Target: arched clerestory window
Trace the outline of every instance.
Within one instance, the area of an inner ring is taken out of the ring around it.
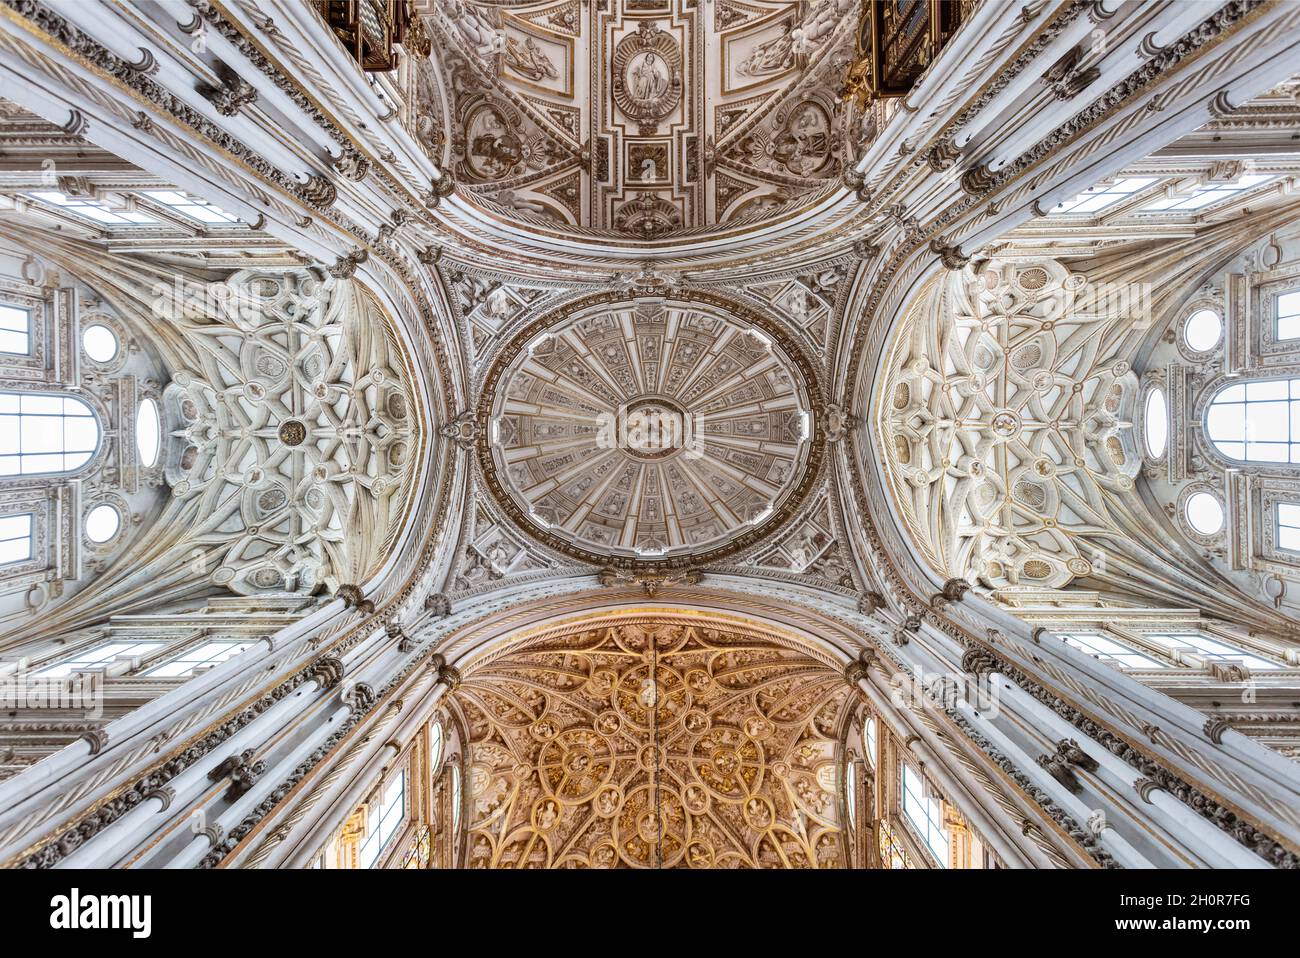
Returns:
[[[1206,435],[1220,453],[1233,460],[1263,463],[1300,463],[1300,379],[1271,379],[1232,384],[1224,387],[1212,399],[1205,420]]]
[[[69,473],[88,463],[99,448],[101,433],[99,421],[91,407],[77,397],[33,392],[0,392],[0,476]]]

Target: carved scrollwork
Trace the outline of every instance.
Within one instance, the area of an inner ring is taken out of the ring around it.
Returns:
[[[432,593],[425,597],[424,604],[425,610],[435,617],[445,617],[451,614],[451,603],[449,597],[444,593]]]
[[[941,237],[930,240],[930,249],[939,256],[942,263],[948,270],[961,270],[969,263],[970,257],[961,253],[959,245],[949,244]]]
[[[1222,719],[1210,718],[1205,723],[1203,727],[1204,734],[1216,745],[1222,745],[1224,734],[1231,729],[1231,725],[1226,721]]]
[[[440,428],[439,434],[454,443],[463,450],[472,450],[477,442],[479,434],[479,423],[475,412],[467,410],[459,414]]]
[[[226,802],[234,801],[251,789],[265,770],[265,763],[261,761],[254,761],[255,750],[247,749],[235,755],[228,756],[208,773],[209,780],[216,781],[226,778],[230,778],[230,784],[224,796]]]
[[[437,669],[438,682],[448,686],[448,690],[453,692],[463,683],[463,678],[460,670],[453,666],[444,664]]]
[[[648,598],[654,598],[662,589],[678,585],[694,585],[702,581],[704,574],[699,570],[694,568],[666,571],[623,571],[609,566],[599,571],[597,577],[602,586],[634,585],[642,588]]]
[[[1164,789],[1155,781],[1149,778],[1143,777],[1138,779],[1134,783],[1134,787],[1143,802],[1147,804],[1152,804],[1151,795],[1156,791]]]
[[[822,424],[828,442],[834,443],[840,441],[859,425],[858,417],[847,412],[842,406],[835,404],[829,404],[823,409]]]
[[[361,588],[357,585],[344,583],[338,586],[335,591],[336,597],[342,600],[346,608],[353,608],[364,614],[370,614],[374,612],[375,608],[373,601],[365,597]]]
[[[1042,82],[1050,88],[1055,96],[1061,100],[1070,100],[1101,76],[1101,69],[1096,65],[1082,67],[1081,62],[1084,57],[1086,48],[1081,46],[1076,46],[1069,51],[1043,75]]]
[[[313,662],[308,668],[307,673],[308,678],[317,682],[322,688],[327,690],[338,686],[342,679],[345,671],[345,667],[342,661],[334,656],[325,656]]]
[[[880,592],[870,591],[860,595],[858,601],[858,610],[860,614],[871,616],[880,610],[888,607],[885,598]]]
[[[355,248],[344,256],[338,258],[332,266],[328,267],[328,271],[331,276],[341,279],[351,278],[356,273],[357,267],[368,259],[369,251],[363,248]]]
[[[332,162],[332,168],[346,179],[353,181],[363,180],[370,171],[370,160],[353,147],[346,147],[341,152]]]
[[[931,598],[931,607],[937,610],[941,609],[949,604],[961,601],[970,588],[969,582],[965,579],[953,577],[945,581],[941,591]]]
[[[356,714],[364,714],[372,707],[377,700],[377,693],[372,685],[362,682],[354,685],[347,689],[342,698],[343,702]]]
[[[982,677],[998,670],[999,663],[991,654],[981,649],[975,648],[966,652],[963,656],[961,663],[962,670]]]
[[[960,150],[955,147],[952,137],[945,137],[931,149],[927,155],[927,162],[931,169],[938,172],[948,169],[954,165],[960,156]]]
[[[217,110],[222,116],[235,116],[246,106],[255,102],[258,95],[256,89],[247,81],[228,70],[223,70],[219,73],[220,85],[206,85],[200,88],[200,92]]]

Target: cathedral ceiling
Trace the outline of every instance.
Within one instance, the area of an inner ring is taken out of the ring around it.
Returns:
[[[469,671],[451,701],[468,731],[468,860],[471,867],[796,868],[845,866],[847,859],[838,774],[840,741],[852,699],[840,673],[822,661],[749,630],[693,617],[662,613],[580,625],[519,647]]]
[[[850,0],[818,0],[814,3],[718,2],[706,6],[650,0],[581,4],[576,0],[510,5],[441,0],[426,24],[439,43],[441,78],[426,83],[428,125],[440,114],[444,146],[462,192],[493,214],[510,221],[589,235],[642,239],[705,231],[719,225],[756,224],[792,213],[834,189],[839,173],[836,94],[852,49],[856,4]],[[435,105],[435,82],[446,92]]]

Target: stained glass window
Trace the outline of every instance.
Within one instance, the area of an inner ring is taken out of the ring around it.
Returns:
[[[429,766],[432,773],[436,773],[441,763],[444,744],[444,731],[441,722],[433,722],[430,728],[430,753]]]
[[[881,861],[884,868],[889,869],[912,869],[914,866],[904,846],[898,839],[890,823],[886,820],[880,820],[879,825],[879,834]]]
[[[460,768],[454,764],[451,769],[451,783],[452,835],[458,834],[459,829],[462,797]]]
[[[408,869],[428,868],[431,857],[431,829],[427,824],[419,828],[402,858],[401,868]]]

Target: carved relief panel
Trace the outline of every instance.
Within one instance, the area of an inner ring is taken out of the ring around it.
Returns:
[[[633,867],[827,868],[849,865],[844,817],[842,735],[852,703],[842,675],[810,657],[757,636],[676,622],[634,619],[609,627],[581,630],[520,648],[469,672],[453,698],[468,728],[468,859],[470,868]]]
[[[456,0],[440,0],[427,28],[445,40],[446,86],[452,102],[447,131],[459,180],[492,212],[536,224],[644,238],[751,220],[801,208],[838,179],[839,163],[834,146],[842,65],[853,43],[852,0],[819,0],[813,3],[720,3],[714,13],[685,0],[626,0],[609,4],[541,3],[505,8]]]

